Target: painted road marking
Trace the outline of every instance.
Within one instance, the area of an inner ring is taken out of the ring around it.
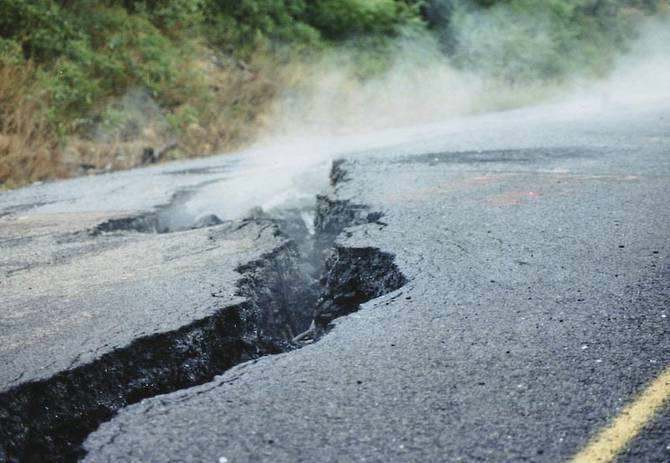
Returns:
[[[661,408],[670,398],[670,367],[667,367],[634,401],[623,409],[613,422],[600,432],[589,442],[587,446],[572,459],[570,463],[603,463],[612,462],[652,419]]]

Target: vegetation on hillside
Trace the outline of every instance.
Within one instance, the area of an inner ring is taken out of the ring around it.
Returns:
[[[445,57],[459,67],[507,81],[557,80],[574,73],[603,73],[633,35],[637,18],[667,6],[667,0],[158,0],[0,0],[0,187],[14,187],[31,181],[135,166],[147,161],[213,153],[233,149],[253,141],[266,124],[276,100],[306,76],[303,66],[336,49],[353,49],[359,68],[356,78],[365,79],[383,72],[393,52],[389,44],[400,37],[430,35],[438,38]]]
[[[490,75],[494,75],[512,81],[546,80],[560,78],[577,73],[602,75],[609,69],[614,58],[625,49],[629,41],[635,36],[636,28],[642,16],[655,13],[664,6],[668,5],[667,1],[649,0],[481,0],[475,1],[433,0],[431,13],[439,18],[436,25],[441,30],[444,45],[456,64]]]

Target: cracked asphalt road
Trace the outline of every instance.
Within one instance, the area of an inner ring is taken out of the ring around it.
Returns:
[[[331,194],[335,198],[365,204],[384,214],[382,223],[351,227],[338,241],[342,246],[373,246],[396,255],[396,262],[409,281],[403,289],[366,304],[363,310],[336,323],[336,328],[316,345],[235,368],[207,385],[148,400],[126,409],[87,439],[88,461],[557,461],[569,459],[652,379],[670,364],[670,327],[667,315],[670,299],[670,201],[670,113],[664,110],[602,118],[535,120],[522,112],[503,122],[488,120],[474,148],[461,149],[478,130],[463,130],[462,137],[446,138],[350,157],[342,166],[347,175]],[[649,429],[641,434],[621,461],[668,461],[669,414],[661,413]]]
[[[60,372],[86,364],[105,354],[128,345],[137,338],[175,330],[212,315],[219,309],[238,303],[243,299],[235,295],[236,267],[271,251],[282,242],[270,229],[264,230],[254,224],[239,230],[235,224],[210,230],[205,229],[176,234],[155,235],[141,234],[75,239],[67,245],[68,256],[49,256],[51,241],[44,237],[36,238],[25,246],[38,260],[47,257],[48,263],[30,261],[31,255],[22,260],[26,266],[11,273],[0,285],[3,300],[0,353],[2,372],[0,376],[0,392],[25,382],[48,378]]]
[[[402,289],[365,304],[360,312],[336,321],[334,329],[317,343],[289,353],[264,358],[235,367],[207,384],[146,400],[126,408],[88,437],[86,461],[179,462],[332,461],[560,461],[569,459],[670,363],[670,109],[664,107],[635,111],[625,107],[602,114],[530,110],[474,118],[425,132],[419,140],[344,157],[344,176],[330,193],[332,198],[362,204],[384,214],[378,223],[350,227],[338,239],[339,246],[377,248],[396,256],[396,263],[409,282]],[[670,418],[666,407],[620,457],[621,461],[661,462],[670,460]]]
[[[125,347],[140,337],[172,331],[213,314],[220,308],[238,304],[242,298],[235,295],[239,275],[235,269],[282,245],[285,241],[261,223],[240,227],[241,220],[251,207],[268,201],[268,197],[292,187],[290,176],[276,183],[273,189],[248,197],[241,191],[220,201],[222,184],[235,189],[247,175],[259,175],[257,166],[237,156],[224,156],[218,158],[188,161],[149,168],[37,185],[0,194],[0,295],[3,305],[0,317],[0,393],[22,384],[43,379],[87,363],[117,349]],[[155,216],[174,233],[137,232],[133,230],[113,230],[109,233],[96,233],[100,225],[129,218]],[[191,226],[210,214],[218,214],[225,222],[216,228],[189,230]],[[202,203],[212,196],[217,199],[215,208],[202,209]],[[229,178],[234,169],[237,178]]]

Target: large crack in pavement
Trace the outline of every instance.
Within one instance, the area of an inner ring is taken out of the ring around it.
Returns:
[[[127,346],[105,354],[93,361],[42,380],[24,383],[0,394],[0,462],[75,461],[85,456],[82,443],[101,423],[109,420],[122,408],[147,398],[203,384],[235,365],[266,355],[289,351],[316,340],[326,332],[332,319],[357,311],[362,303],[399,288],[407,282],[394,263],[394,257],[375,248],[348,248],[336,244],[336,238],[349,226],[380,221],[382,214],[369,212],[365,206],[318,196],[315,209],[313,231],[305,220],[305,211],[286,210],[274,217],[258,214],[240,223],[241,228],[252,222],[263,222],[285,239],[281,246],[255,260],[238,267],[237,293],[246,299],[242,303],[221,308],[212,315],[175,330],[138,338]],[[94,235],[107,232],[128,232],[167,233],[173,230],[163,226],[162,212],[105,222],[93,231]],[[331,172],[331,185],[345,180],[346,174],[336,161]],[[218,221],[214,221],[193,226],[216,226]]]

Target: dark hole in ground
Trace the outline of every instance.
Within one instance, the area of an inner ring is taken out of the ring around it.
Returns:
[[[225,222],[215,214],[209,214],[193,217],[185,206],[198,188],[214,181],[204,183],[191,190],[183,190],[174,194],[168,204],[159,207],[154,211],[123,217],[111,219],[99,224],[94,228],[90,230],[90,234],[94,236],[105,233],[124,232],[153,233],[169,233],[214,226]]]
[[[219,217],[213,214],[204,215],[192,221],[188,219],[177,222],[170,214],[161,211],[148,213],[134,216],[115,219],[111,219],[96,226],[91,232],[92,235],[97,235],[102,233],[125,232],[132,231],[142,233],[169,233],[194,229],[209,227],[225,223]]]

